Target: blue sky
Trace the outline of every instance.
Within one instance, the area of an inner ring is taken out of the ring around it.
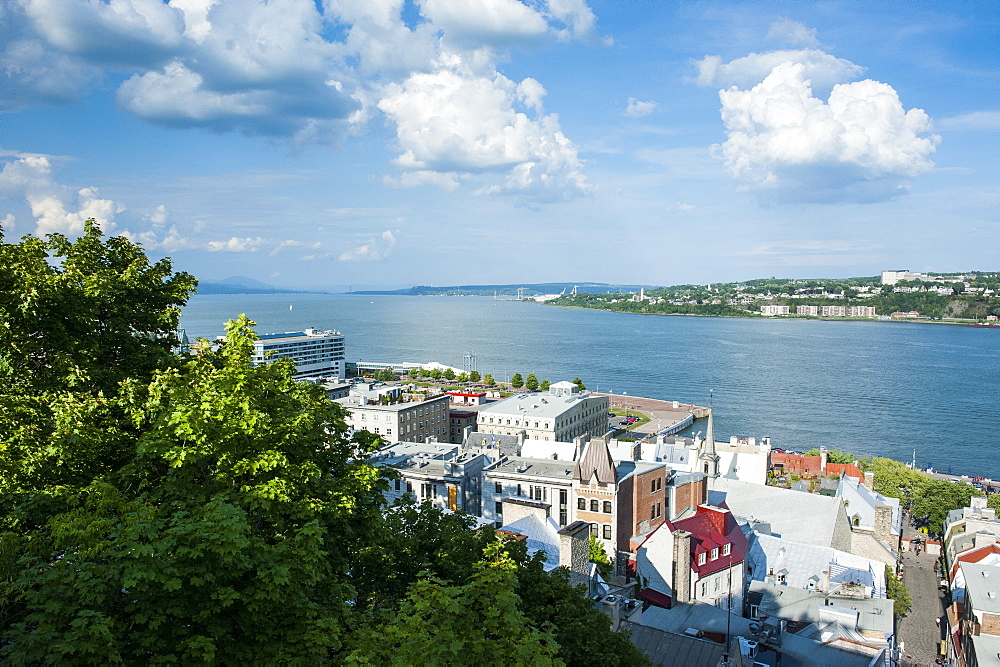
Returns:
[[[0,216],[6,239],[55,231],[75,235],[89,216],[207,281],[240,275],[291,287],[577,281],[665,284],[721,282],[763,277],[831,277],[875,274],[882,269],[952,271],[1000,269],[1000,97],[997,85],[999,8],[992,2],[716,2],[513,0],[10,0],[0,5]]]

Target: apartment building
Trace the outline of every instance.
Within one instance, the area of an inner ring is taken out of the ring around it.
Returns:
[[[608,422],[608,397],[579,391],[577,385],[569,382],[561,382],[551,385],[549,392],[523,393],[481,408],[477,418],[477,430],[484,433],[515,434],[523,431],[526,438],[547,441],[559,441],[568,442],[581,435],[597,436],[606,433]]]
[[[384,437],[391,442],[407,441],[412,442],[422,442],[432,438],[442,441],[447,441],[449,432],[449,398],[445,395],[433,397],[426,400],[413,400],[386,404],[368,403],[363,396],[351,395],[336,401],[348,410],[348,423],[354,430],[365,430]]]
[[[254,343],[253,364],[262,364],[284,358],[292,359],[296,366],[295,379],[330,377],[345,378],[345,344],[343,335],[335,331],[320,331],[310,328],[304,331],[262,335]]]

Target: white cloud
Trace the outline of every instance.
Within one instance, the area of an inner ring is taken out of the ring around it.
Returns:
[[[125,209],[115,201],[99,198],[97,189],[86,187],[76,191],[55,181],[52,175],[53,167],[48,156],[27,156],[7,163],[0,173],[0,195],[12,198],[24,198],[36,222],[35,234],[60,233],[72,236],[83,232],[85,221],[93,217],[105,232],[115,229],[114,216]]]
[[[395,236],[391,230],[386,230],[377,237],[373,237],[363,244],[345,252],[339,256],[339,261],[379,260],[388,256],[396,242]]]
[[[941,129],[956,130],[968,130],[975,131],[982,130],[994,132],[1000,131],[1000,111],[978,111],[951,117],[939,119],[936,123],[936,127]]]
[[[626,115],[632,118],[640,118],[650,115],[655,109],[657,105],[656,102],[650,101],[640,101],[635,98],[629,98],[625,111]]]
[[[462,180],[467,180],[469,175],[452,172],[439,172],[428,170],[405,171],[399,178],[388,177],[384,179],[387,184],[393,187],[409,188],[430,185],[439,187],[443,190],[450,192],[455,190],[459,187]]]
[[[8,229],[13,229],[16,223],[14,214],[7,214],[0,222],[0,228],[7,230]]]
[[[730,89],[719,92],[728,139],[717,149],[731,174],[761,192],[771,192],[776,200],[833,201],[878,201],[906,191],[906,180],[925,172],[934,165],[929,158],[939,138],[934,135],[924,136],[931,131],[930,119],[921,109],[904,110],[895,90],[887,84],[869,80],[834,86],[827,103],[813,96],[802,65],[787,63],[777,66],[763,82],[749,90]]]
[[[876,255],[877,246],[869,241],[857,239],[811,239],[807,240],[764,242],[741,252],[734,253],[733,257],[750,257],[758,260],[752,264],[763,266],[803,267],[808,266],[849,266],[879,261]]]
[[[395,160],[396,164],[410,172],[470,173],[507,172],[505,185],[488,186],[484,191],[555,192],[569,194],[588,191],[576,148],[562,133],[556,115],[541,115],[533,119],[515,107],[520,104],[526,109],[537,105],[545,90],[534,80],[517,84],[495,71],[492,76],[476,75],[454,57],[449,65],[433,72],[413,74],[402,85],[390,85],[378,107],[396,123],[398,140],[403,151]]]
[[[801,23],[788,18],[784,18],[772,23],[767,34],[767,39],[782,42],[793,45],[800,46],[816,47],[820,45],[816,35],[816,30],[808,28]]]
[[[537,41],[549,32],[549,24],[541,13],[516,0],[420,0],[421,13],[444,32],[447,40],[456,40],[460,43],[488,44]]]
[[[688,213],[694,210],[697,207],[691,204],[678,202],[676,206],[679,211],[686,213]]]
[[[264,246],[268,245],[268,241],[260,237],[235,237],[235,236],[226,241],[211,241],[206,244],[206,249],[212,252],[220,252],[218,251],[243,253],[248,252],[257,252]]]
[[[857,78],[864,72],[864,68],[845,59],[837,58],[818,49],[802,49],[800,50],[782,50],[763,53],[753,53],[724,64],[719,56],[707,56],[695,63],[698,69],[697,83],[704,86],[723,87],[737,86],[743,88],[751,87],[762,81],[778,66],[785,63],[794,63],[802,66],[803,76],[811,82],[814,89],[827,91],[835,84]]]

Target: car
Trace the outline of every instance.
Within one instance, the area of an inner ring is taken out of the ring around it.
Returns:
[[[632,423],[627,420],[623,420],[619,422],[619,425],[623,426],[627,426],[631,424]]]

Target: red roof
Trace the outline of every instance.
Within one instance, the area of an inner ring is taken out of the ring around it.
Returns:
[[[481,398],[487,395],[483,392],[471,392],[451,391],[447,391],[443,393],[451,396],[462,397],[477,397]]]
[[[672,604],[672,600],[671,596],[662,593],[650,588],[644,588],[638,592],[638,597],[648,602],[654,606],[670,609]]]
[[[743,561],[750,545],[732,514],[728,509],[703,504],[697,508],[694,516],[670,523],[669,529],[673,531],[683,530],[691,533],[691,568],[700,578],[726,569]],[[726,544],[730,545],[730,554],[723,556],[723,549]],[[699,554],[705,554],[705,564],[699,564]],[[718,549],[716,559],[711,558],[714,549]]]
[[[994,543],[979,548],[971,549],[965,551],[958,554],[951,568],[951,578],[953,581],[958,570],[960,562],[978,563],[987,557],[993,554],[1000,554],[1000,545]]]

